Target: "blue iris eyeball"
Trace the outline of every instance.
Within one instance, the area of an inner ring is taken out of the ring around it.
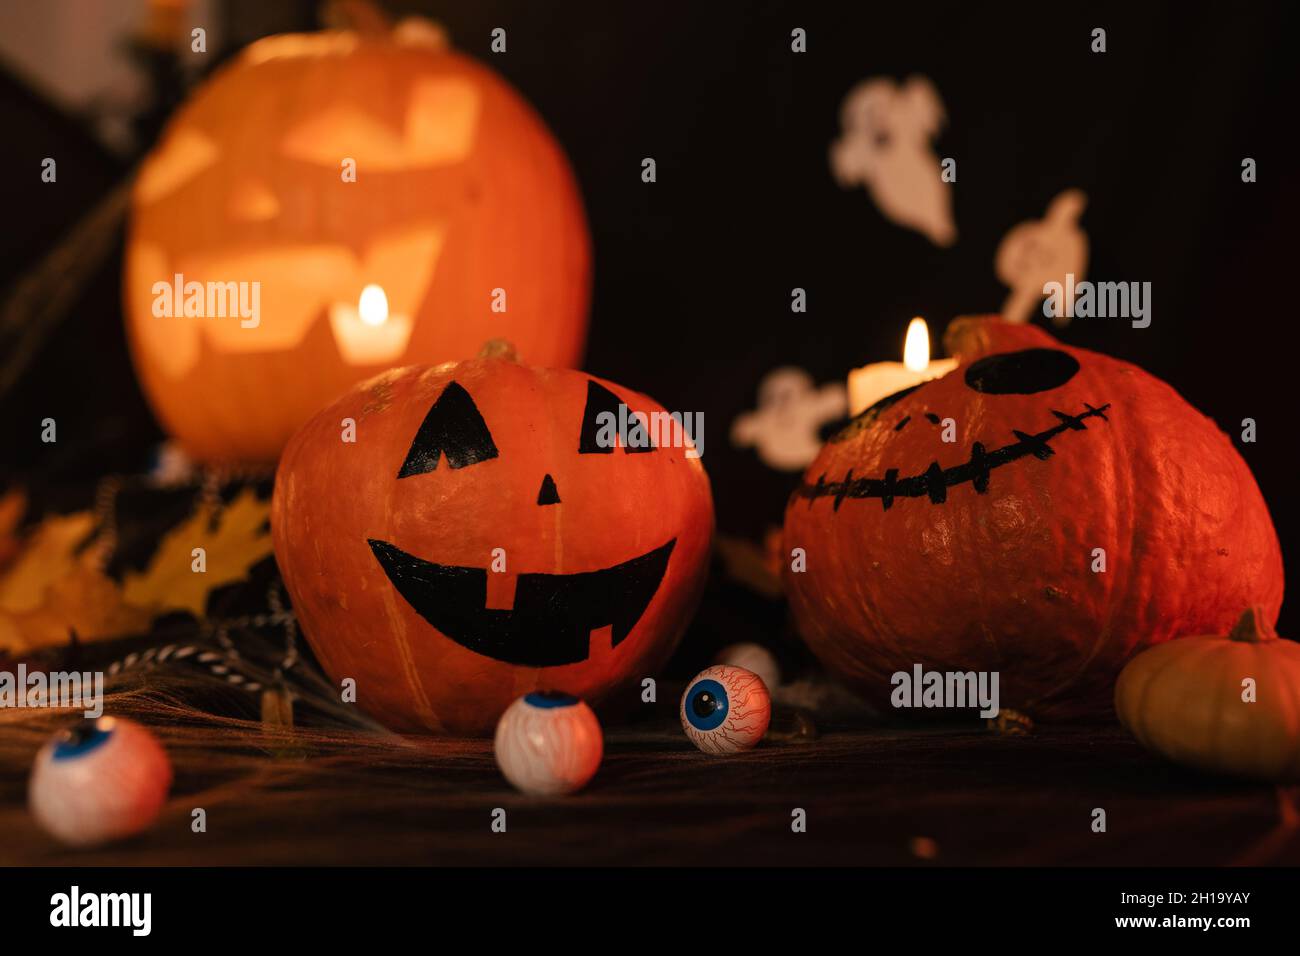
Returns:
[[[749,670],[731,665],[717,665],[700,672],[689,684],[681,700],[680,716],[684,731],[698,749],[709,754],[731,754],[750,749],[762,739],[770,723],[771,709],[770,695],[762,679]]]
[[[571,793],[584,787],[598,769],[603,756],[603,734],[598,720],[587,703],[569,694],[551,691],[537,691],[518,698],[502,715],[495,732],[494,751],[499,768],[510,783],[524,793],[539,795],[557,795]]]
[[[90,846],[138,833],[154,823],[166,800],[172,779],[172,767],[164,749],[152,733],[135,722],[121,718],[103,717],[95,720],[85,720],[55,735],[37,754],[29,784],[29,809],[39,824],[60,841],[73,846]]]

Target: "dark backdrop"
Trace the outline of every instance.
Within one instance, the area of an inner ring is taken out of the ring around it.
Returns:
[[[1089,278],[1153,282],[1153,324],[1143,331],[1114,319],[1078,319],[1061,334],[1067,341],[1132,360],[1169,382],[1237,439],[1244,416],[1258,420],[1259,443],[1239,447],[1260,481],[1288,556],[1300,530],[1294,483],[1290,278],[1299,205],[1291,158],[1281,147],[1295,114],[1294,78],[1280,6],[1236,5],[1210,16],[1171,7],[1098,11],[870,4],[428,2],[388,4],[438,17],[461,49],[489,61],[535,104],[567,149],[583,188],[595,246],[594,307],[587,368],[653,395],[669,408],[705,412],[708,465],[722,531],[755,537],[779,519],[793,476],[772,471],[726,438],[733,419],[754,406],[757,381],[776,365],[798,365],[824,383],[865,362],[896,358],[906,319],[921,313],[937,334],[951,316],[996,310],[1007,292],[993,272],[994,251],[1009,227],[1042,214],[1049,199],[1070,185],[1088,193]],[[88,286],[75,309],[1,407],[0,463],[45,485],[85,478],[86,470],[139,469],[158,435],[134,383],[123,340],[117,275],[119,253]],[[845,93],[862,78],[928,75],[944,100],[950,120],[935,142],[936,153],[959,160],[954,199],[959,242],[945,250],[883,218],[863,189],[843,190],[833,181],[826,158]],[[0,156],[0,279],[12,283],[127,167],[7,78],[0,81],[0,118],[10,133]],[[266,33],[315,25],[315,3],[226,3],[223,35],[232,46]],[[45,155],[60,155],[58,190],[38,187],[34,172]],[[60,418],[59,452],[39,443],[37,422],[48,414]],[[489,53],[489,32],[499,25],[509,31],[506,55]],[[1247,155],[1258,160],[1259,182],[1242,184],[1239,163]],[[808,315],[790,314],[790,289],[807,289]],[[1107,28],[1108,53],[1090,53],[1090,30]],[[1295,600],[1284,607],[1283,632],[1300,633]],[[791,53],[790,30],[807,29],[808,53]],[[641,182],[640,161],[657,159],[658,183]]]

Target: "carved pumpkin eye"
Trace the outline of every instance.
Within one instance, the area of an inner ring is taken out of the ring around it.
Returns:
[[[615,444],[610,438],[616,434],[625,452],[632,453],[650,452],[655,449],[649,434],[641,424],[639,417],[630,410],[619,412],[626,405],[617,395],[593,380],[589,380],[586,402],[581,427],[579,449],[579,454],[608,454],[614,452]],[[621,430],[626,424],[626,434]]]
[[[149,205],[171,194],[217,162],[221,151],[212,138],[196,129],[184,128],[166,138],[158,150],[143,163],[135,184],[135,198],[141,205]]]
[[[973,363],[965,372],[965,383],[976,391],[989,394],[1031,394],[1057,388],[1070,380],[1080,369],[1078,361],[1068,353],[1055,349],[1036,348],[1014,352],[987,356]]]
[[[451,382],[428,411],[414,439],[398,475],[399,479],[429,472],[436,469],[440,456],[445,455],[452,470],[498,457],[498,450],[483,418],[468,392],[456,382]]]
[[[356,158],[359,167],[381,172],[401,172],[417,167],[450,165],[464,161],[474,148],[479,121],[481,95],[473,83],[457,76],[437,76],[416,80],[407,94],[404,116],[391,122],[364,104],[327,104],[308,111],[308,117],[289,128],[280,146],[286,155],[305,162],[337,168],[341,156]]]

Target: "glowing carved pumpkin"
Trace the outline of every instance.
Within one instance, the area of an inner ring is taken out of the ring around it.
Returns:
[[[289,442],[279,466],[271,510],[276,557],[305,633],[325,671],[335,680],[356,679],[358,705],[395,730],[487,733],[514,698],[533,691],[558,690],[596,703],[623,688],[630,694],[665,661],[683,632],[703,585],[713,522],[711,495],[703,467],[681,447],[610,447],[600,442],[600,412],[627,408],[650,414],[664,410],[647,397],[576,371],[535,369],[504,358],[480,358],[464,362],[394,370],[355,388],[308,422]],[[340,441],[342,420],[355,420],[356,443]]]
[[[820,660],[868,697],[888,709],[892,674],[921,664],[929,671],[999,671],[1001,706],[1053,718],[1108,712],[1114,678],[1131,655],[1149,645],[1190,634],[1227,632],[1242,607],[1257,604],[1275,622],[1284,590],[1277,535],[1251,473],[1226,436],[1162,382],[1126,362],[1063,345],[1038,328],[969,319],[952,335],[960,365],[945,377],[888,397],[862,413],[826,445],[786,507],[784,545],[806,552],[806,572],[784,570],[787,589],[800,631]],[[942,442],[945,418],[956,421],[957,443]]]
[[[143,387],[163,425],[198,459],[273,461],[294,429],[347,387],[393,365],[471,357],[487,337],[507,335],[532,362],[576,366],[584,346],[589,285],[589,239],[577,187],[561,149],[529,106],[497,74],[441,46],[437,32],[401,29],[377,34],[340,31],[271,37],[252,45],[208,82],[177,115],[135,182],[125,278],[126,315],[132,352]],[[381,288],[386,309],[366,311],[360,295],[369,285]],[[250,311],[257,282],[259,321],[231,314],[238,292]],[[167,302],[163,285],[174,287],[182,275],[180,302]],[[344,181],[353,161],[356,181]]]

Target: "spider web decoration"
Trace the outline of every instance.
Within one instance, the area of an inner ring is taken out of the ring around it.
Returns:
[[[215,684],[257,695],[283,694],[338,722],[378,729],[378,725],[341,700],[338,688],[328,682],[311,657],[300,650],[297,621],[269,549],[267,510],[272,476],[268,469],[194,468],[181,459],[164,457],[151,473],[105,476],[95,484],[91,509],[93,531],[76,549],[78,562],[148,610],[148,628],[88,637],[74,626],[67,628],[68,641],[39,648],[27,658],[35,666],[103,669],[108,678],[166,672],[211,678]],[[208,578],[191,570],[190,545],[207,544]]]

